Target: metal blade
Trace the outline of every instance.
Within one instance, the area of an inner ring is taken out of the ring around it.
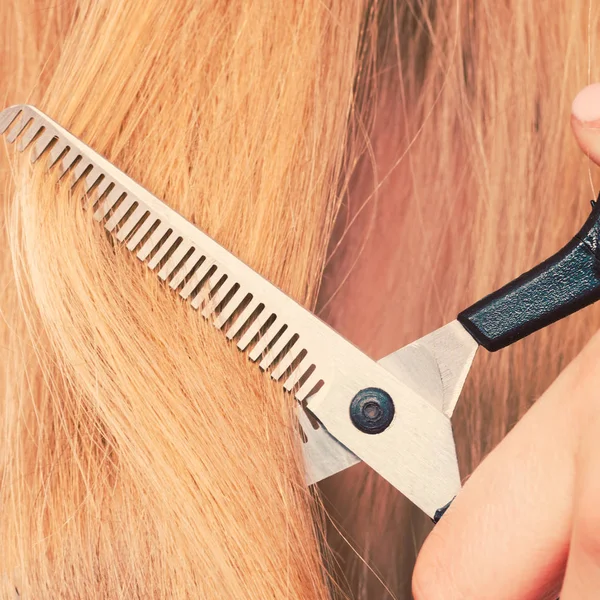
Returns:
[[[478,348],[478,344],[459,322],[456,320],[379,360],[379,364],[418,393],[450,419],[453,413]]]
[[[322,425],[315,428],[307,416],[303,407],[299,406],[297,412],[299,422],[306,438],[303,448],[303,454],[305,462],[307,484],[311,485],[327,478],[360,462],[360,458],[349,450],[328,433]]]

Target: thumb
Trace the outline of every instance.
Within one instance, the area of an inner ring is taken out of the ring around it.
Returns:
[[[591,160],[600,166],[600,83],[596,83],[588,86],[581,90],[574,100],[572,106],[572,114],[571,123],[576,138],[582,150]]]

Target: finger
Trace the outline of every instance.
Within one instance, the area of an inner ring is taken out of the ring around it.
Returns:
[[[600,451],[600,419],[595,415],[583,428],[581,445],[577,451],[573,524],[567,569],[563,589],[561,593],[561,600],[596,600],[600,595]]]
[[[488,456],[474,473],[426,542],[418,558],[413,580],[415,600],[450,600],[468,598],[484,600],[538,600],[559,589],[566,562],[571,531],[571,520],[574,492],[574,457],[577,449],[580,424],[589,421],[588,412],[595,410],[595,393],[600,383],[600,371],[597,367],[597,357],[600,350],[600,336],[596,336],[584,351],[562,374],[495,450]]]
[[[572,105],[572,113],[571,124],[577,140],[584,153],[590,157],[595,163],[600,165],[600,82],[586,87],[577,95]]]

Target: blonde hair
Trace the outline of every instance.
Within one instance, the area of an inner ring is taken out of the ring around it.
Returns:
[[[578,154],[567,127],[570,101],[580,87],[600,74],[593,61],[600,11],[587,3],[564,0],[552,7],[514,0],[498,4],[455,0],[357,3],[338,0],[197,2],[193,0],[130,2],[82,0],[55,4],[33,0],[0,5],[4,44],[0,74],[8,103],[30,100],[298,300],[313,307],[329,241],[329,258],[320,298],[320,315],[377,358],[452,318],[461,308],[556,250],[581,224],[591,192],[588,162]],[[288,398],[195,313],[183,305],[119,247],[113,246],[74,200],[37,171],[2,160],[6,188],[0,331],[3,353],[0,453],[0,577],[7,598],[16,586],[23,598],[326,598],[347,593],[358,598],[409,597],[410,565],[428,525],[366,467],[358,467],[322,485],[334,527],[329,527],[330,554],[321,538],[323,519],[317,499],[305,489],[298,437]],[[587,338],[599,314],[595,307],[501,354],[480,356],[454,421],[466,474],[490,450]],[[346,201],[332,237],[331,229],[343,197]]]
[[[290,417],[293,402],[215,330],[176,298],[121,249],[113,246],[76,201],[39,174],[17,168],[7,200],[7,229],[12,268],[4,270],[3,345],[9,351],[3,375],[0,538],[3,542],[0,570],[25,598],[235,598],[330,597],[318,543],[311,495],[304,484],[298,433]],[[52,6],[48,24],[36,8],[11,6],[12,22],[59,47],[47,88],[34,94],[41,108],[302,303],[314,303],[329,230],[339,199],[337,184],[347,148],[347,125],[352,109],[357,49],[362,19],[360,5],[344,2],[257,2],[199,3],[193,0],[156,2],[80,2],[75,6]],[[14,67],[36,69],[44,64],[34,45],[14,56]],[[35,72],[18,92],[27,97]]]

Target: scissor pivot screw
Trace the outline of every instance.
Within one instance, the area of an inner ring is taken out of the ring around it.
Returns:
[[[368,434],[377,434],[382,432],[389,426],[393,419],[395,411],[394,403],[390,395],[386,392],[378,388],[371,387],[359,391],[354,397],[350,405],[350,416],[353,424],[361,431]]]

